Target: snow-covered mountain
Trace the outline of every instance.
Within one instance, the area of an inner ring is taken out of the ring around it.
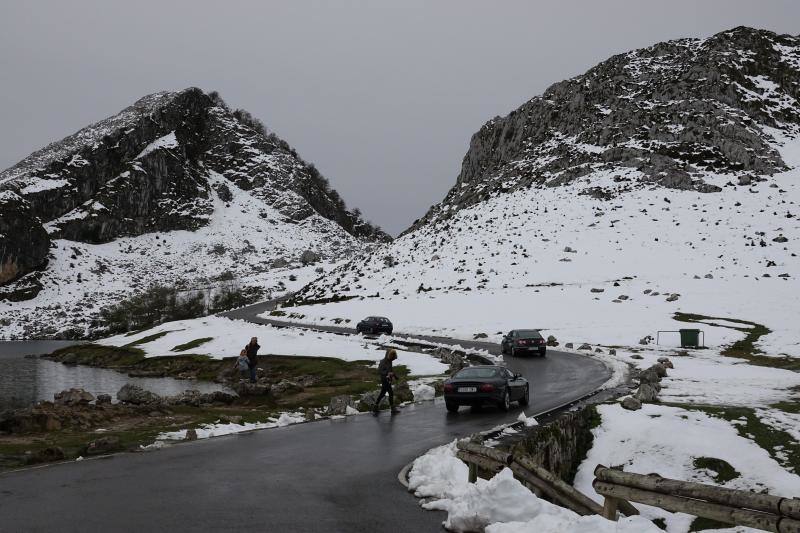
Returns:
[[[326,262],[336,262],[389,237],[345,207],[344,202],[312,165],[245,111],[230,109],[218,95],[192,88],[177,92],[161,92],[144,97],[125,110],[34,153],[16,165],[0,173],[0,320],[3,337],[63,334],[68,327],[78,336],[100,308],[155,282],[186,289],[212,286],[223,280],[238,280],[244,287],[273,288],[287,279],[286,267],[301,266],[300,256],[308,249]]]
[[[676,311],[744,320],[768,326],[772,333],[760,338],[760,346],[771,353],[800,353],[795,318],[800,312],[799,268],[800,214],[800,38],[740,27],[705,39],[680,39],[615,56],[577,77],[556,84],[505,117],[490,120],[473,137],[455,186],[401,237],[373,252],[359,257],[303,289],[299,297],[309,301],[358,297],[342,302],[302,308],[307,320],[324,321],[380,313],[392,317],[399,331],[445,331],[468,338],[480,332],[498,340],[500,331],[516,326],[548,328],[560,338],[629,345],[654,330],[687,327],[672,318]],[[739,338],[751,325],[740,323],[741,330],[719,329],[707,341],[723,343]]]

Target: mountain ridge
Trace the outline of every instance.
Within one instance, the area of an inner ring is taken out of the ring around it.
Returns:
[[[38,307],[43,317],[51,317],[77,305],[86,305],[95,311],[132,292],[144,290],[152,283],[167,283],[187,289],[194,285],[206,286],[218,279],[243,278],[260,292],[276,285],[279,279],[266,273],[276,264],[278,270],[307,263],[310,257],[330,263],[389,238],[382,230],[363,220],[357,210],[350,211],[321,174],[284,141],[243,110],[231,110],[218,94],[190,88],[175,92],[161,92],[145,96],[117,114],[86,127],[35,152],[0,174],[0,303],[0,313],[21,320]],[[83,294],[55,295],[65,283],[81,286]],[[55,323],[90,323],[75,315]],[[210,252],[213,262],[199,261]],[[48,295],[36,299],[43,289]],[[189,260],[180,254],[193,254]]]

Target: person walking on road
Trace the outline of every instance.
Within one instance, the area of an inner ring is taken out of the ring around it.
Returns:
[[[250,382],[252,383],[256,383],[258,356],[259,345],[256,337],[252,337],[245,349],[249,364]]]
[[[388,348],[384,357],[380,362],[378,367],[381,383],[381,389],[373,408],[373,414],[378,414],[380,404],[386,394],[388,397],[392,415],[400,412],[394,405],[394,397],[392,383],[396,380],[396,376],[392,368],[392,362],[397,359],[396,349]]]

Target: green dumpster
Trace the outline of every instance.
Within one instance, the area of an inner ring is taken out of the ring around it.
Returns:
[[[695,347],[699,347],[699,339],[700,329],[681,329],[679,330],[681,342],[681,347],[686,348]]]

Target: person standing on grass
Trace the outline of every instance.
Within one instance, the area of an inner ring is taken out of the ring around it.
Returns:
[[[252,337],[244,349],[248,359],[249,364],[250,382],[252,383],[256,383],[258,356],[259,345],[256,337]]]
[[[388,348],[384,357],[380,362],[378,367],[381,383],[381,389],[373,408],[373,413],[377,415],[379,411],[380,404],[385,395],[388,395],[391,412],[393,414],[400,412],[394,405],[394,398],[392,384],[396,379],[396,375],[393,371],[392,362],[397,359],[396,349]]]
[[[240,376],[240,381],[243,382],[247,380],[250,372],[250,363],[247,352],[244,348],[240,353],[239,357],[237,358],[235,367],[238,369]]]

